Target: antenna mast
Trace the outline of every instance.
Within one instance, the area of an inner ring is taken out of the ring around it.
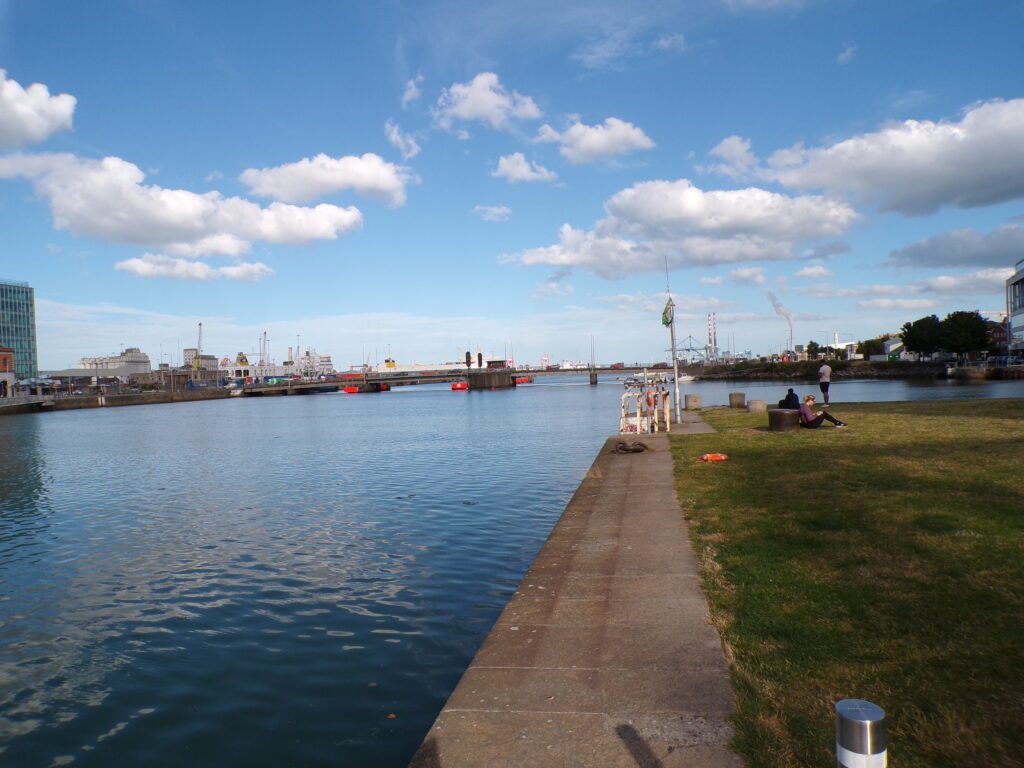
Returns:
[[[670,288],[667,254],[665,256],[666,290],[667,297],[666,312],[668,312],[670,321],[669,325],[670,329],[671,352],[674,377],[675,403],[675,412],[677,424],[681,424],[681,412],[679,378],[679,370],[676,343],[674,316],[674,304]]]

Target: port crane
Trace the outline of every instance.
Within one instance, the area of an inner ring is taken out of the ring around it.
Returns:
[[[198,330],[197,345],[192,367],[193,369],[194,378],[198,377],[201,367],[202,345],[202,322],[198,322]]]

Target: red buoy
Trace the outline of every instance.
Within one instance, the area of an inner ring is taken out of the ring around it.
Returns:
[[[454,391],[461,391],[468,390],[468,382],[453,382],[451,385],[451,389]]]

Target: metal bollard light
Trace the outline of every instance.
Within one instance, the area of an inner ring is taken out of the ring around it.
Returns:
[[[887,745],[886,715],[882,708],[868,701],[856,699],[844,699],[835,704],[836,718],[836,768],[887,768]]]

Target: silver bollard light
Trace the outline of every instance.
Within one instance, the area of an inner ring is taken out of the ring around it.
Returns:
[[[836,768],[885,768],[887,764],[887,749],[888,743],[885,712],[882,708],[870,702],[857,699],[844,699],[835,704],[836,718]]]

